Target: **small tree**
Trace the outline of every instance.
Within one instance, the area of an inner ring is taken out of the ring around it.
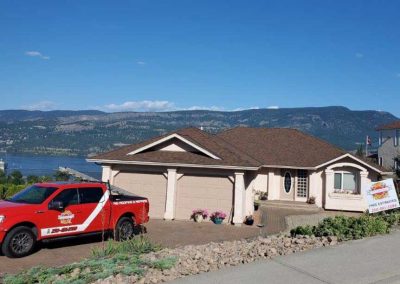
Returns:
[[[364,157],[364,153],[363,144],[359,144],[358,148],[356,152],[356,156],[360,157]]]
[[[58,181],[68,181],[70,178],[70,174],[66,173],[68,172],[57,170],[54,175],[54,176],[57,182]]]
[[[29,175],[27,178],[27,183],[31,184],[36,183],[40,182],[39,181],[39,177],[35,175]]]
[[[22,173],[20,171],[16,170],[15,170],[10,174],[9,179],[10,177],[10,182],[15,185],[21,185],[25,183],[23,177]]]
[[[48,182],[53,180],[54,179],[50,176],[41,176],[38,178],[39,182]]]
[[[7,182],[7,177],[4,171],[2,170],[0,170],[0,184],[6,184]]]

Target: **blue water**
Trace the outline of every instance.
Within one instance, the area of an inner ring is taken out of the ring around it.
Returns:
[[[93,163],[87,163],[84,157],[53,156],[27,155],[21,155],[0,153],[0,158],[6,161],[8,165],[7,171],[10,173],[14,170],[20,170],[24,176],[33,175],[41,176],[46,175],[53,175],[56,170],[60,167],[68,167],[84,173],[98,179],[101,177],[101,167]]]

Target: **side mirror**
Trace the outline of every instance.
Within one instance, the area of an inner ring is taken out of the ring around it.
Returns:
[[[64,210],[64,206],[63,202],[59,201],[53,201],[49,203],[48,208],[49,210],[53,210],[62,211]]]

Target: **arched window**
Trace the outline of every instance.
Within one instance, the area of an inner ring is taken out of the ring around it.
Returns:
[[[286,172],[284,176],[284,189],[286,193],[289,193],[291,189],[292,185],[292,180],[290,172]]]

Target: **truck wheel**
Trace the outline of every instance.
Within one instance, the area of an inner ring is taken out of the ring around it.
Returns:
[[[121,218],[120,218],[116,226],[115,231],[115,239],[118,241],[124,241],[130,239],[134,237],[134,233],[135,225],[132,218],[130,217],[123,217]]]
[[[12,258],[18,258],[26,256],[32,253],[36,243],[36,237],[31,228],[24,226],[20,226],[14,228],[8,233],[4,239],[2,246],[2,251],[5,256]]]

